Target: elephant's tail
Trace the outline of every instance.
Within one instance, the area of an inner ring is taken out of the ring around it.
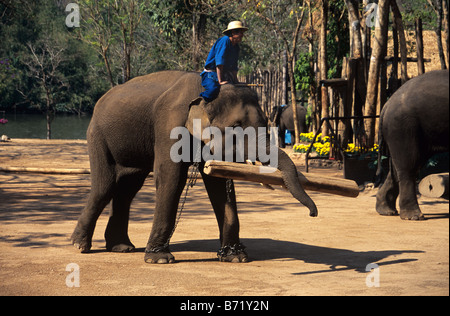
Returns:
[[[382,131],[383,117],[383,114],[380,114],[380,119],[378,137],[379,141],[378,145],[377,168],[374,184],[375,187],[379,187],[384,181],[388,172],[389,171],[384,169],[386,168],[383,168],[383,160],[390,156],[389,155],[389,149],[384,139]]]

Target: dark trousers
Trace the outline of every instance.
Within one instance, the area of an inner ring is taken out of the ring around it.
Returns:
[[[202,81],[202,85],[205,89],[206,90],[199,95],[207,102],[210,102],[214,100],[218,95],[220,91],[220,85],[218,79],[217,73],[215,72],[211,72],[203,71],[201,74]]]

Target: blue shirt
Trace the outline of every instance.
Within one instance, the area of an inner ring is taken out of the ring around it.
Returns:
[[[222,65],[224,66],[224,71],[238,71],[238,61],[239,53],[240,49],[238,45],[233,46],[229,37],[228,36],[224,36],[216,41],[209,53],[208,57],[205,64],[205,69],[211,70],[215,71],[217,66]]]

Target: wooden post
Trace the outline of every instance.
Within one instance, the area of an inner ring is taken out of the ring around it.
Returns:
[[[284,182],[280,171],[274,168],[229,162],[217,161],[207,161],[204,167],[204,173],[211,176],[266,184],[273,185],[279,185],[284,186]],[[299,180],[304,189],[349,197],[357,197],[359,194],[359,189],[355,181],[350,180],[320,176],[309,174],[305,175],[299,172]]]

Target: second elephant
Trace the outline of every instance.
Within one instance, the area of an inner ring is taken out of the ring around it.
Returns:
[[[272,126],[277,126],[279,135],[279,146],[284,149],[286,145],[285,140],[285,136],[286,130],[289,130],[292,136],[294,137],[295,131],[293,116],[293,108],[290,104],[286,106],[274,106],[270,115],[270,122]],[[307,112],[306,108],[300,105],[297,105],[297,114],[299,125],[299,133],[303,133],[307,132],[306,120],[306,116]]]

